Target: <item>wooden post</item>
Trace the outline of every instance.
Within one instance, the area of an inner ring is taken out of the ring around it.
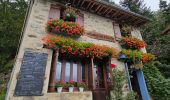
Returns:
[[[89,68],[88,64],[85,64],[85,78],[87,86],[88,86],[88,66]]]
[[[70,80],[73,80],[73,62],[71,62],[70,65]]]
[[[77,76],[78,80],[77,79],[78,83],[80,83],[82,79],[81,70],[81,63],[79,61],[77,65],[78,65],[77,75],[78,77]]]
[[[55,91],[56,77],[56,67],[58,60],[59,53],[59,49],[56,49],[54,52],[53,60],[52,64],[51,75],[49,86],[49,90],[50,92],[54,92]]]
[[[60,80],[63,81],[65,81],[65,76],[66,64],[66,60],[64,59],[62,63],[61,76]]]
[[[104,85],[106,90],[106,94],[108,94],[108,89],[107,80],[107,76],[106,65],[103,65],[103,69],[104,81]]]

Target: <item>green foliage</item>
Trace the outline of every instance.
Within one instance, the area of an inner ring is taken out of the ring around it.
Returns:
[[[115,100],[123,100],[123,93],[122,88],[124,84],[125,80],[127,77],[126,77],[124,72],[119,72],[117,69],[113,69],[113,76],[112,80],[113,88],[113,93],[114,95],[112,99]]]
[[[5,100],[6,91],[4,89],[0,94],[0,100]]]
[[[112,72],[113,76],[112,81],[113,86],[113,90],[111,91],[113,95],[111,98],[109,98],[107,97],[108,100],[135,100],[137,94],[133,91],[129,91],[129,93],[125,96],[123,96],[123,93],[122,88],[125,83],[125,82],[127,78],[124,72],[120,72],[119,70],[115,69],[114,68]]]
[[[155,66],[158,68],[161,73],[165,78],[169,78],[170,80],[170,65],[159,63],[161,62],[155,62]]]
[[[151,63],[145,64],[145,66],[143,70],[144,72],[147,85],[149,91],[154,100],[168,100],[170,97],[170,79],[165,79],[157,68],[157,63],[153,62]]]
[[[143,38],[148,45],[147,48],[148,52],[150,52],[156,55],[157,55],[157,60],[158,60],[162,63],[170,64],[170,55],[169,57],[170,51],[170,34],[162,34],[163,30],[170,24],[170,2],[168,5],[166,1],[164,1],[160,0],[160,10],[154,13],[153,17],[152,18],[153,21],[152,21],[144,26],[142,30],[143,30],[142,34]]]
[[[28,4],[28,3],[23,0],[18,0],[15,2],[11,2],[8,0],[1,0],[0,3],[0,74],[1,72],[5,73],[8,72],[8,67],[10,71],[12,67],[11,60],[15,57],[20,35],[24,20],[26,11]]]
[[[120,5],[124,7],[129,10],[142,15],[144,16],[151,17],[153,12],[151,12],[150,8],[146,7],[146,4],[144,4],[144,0],[121,0],[120,3]]]
[[[127,100],[136,100],[137,93],[133,92],[135,91],[131,91],[127,94],[126,99]]]

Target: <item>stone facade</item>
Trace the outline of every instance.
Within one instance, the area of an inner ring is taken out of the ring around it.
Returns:
[[[46,28],[46,24],[48,20],[48,18],[50,7],[53,2],[52,1],[44,0],[34,0],[34,4],[29,8],[31,8],[28,14],[28,16],[27,20],[25,24],[25,29],[23,35],[22,41],[13,71],[10,82],[9,81],[8,89],[6,97],[6,100],[92,100],[92,93],[91,91],[83,92],[84,93],[76,92],[72,93],[64,92],[60,94],[58,93],[48,93],[48,87],[50,72],[52,57],[52,50],[47,49],[43,48],[43,44],[42,39],[46,34],[47,36]],[[44,80],[43,94],[45,94],[42,96],[31,96],[27,97],[23,96],[14,96],[14,91],[16,86],[18,75],[21,65],[24,53],[27,48],[28,48],[34,51],[46,53],[48,54],[48,58],[47,63]],[[113,21],[109,19],[103,17],[97,16],[97,15],[82,11],[84,14],[84,27],[86,30],[99,32],[100,33],[112,36],[114,37]],[[82,36],[79,40],[80,41],[90,42],[95,43],[101,45],[107,45],[115,48],[119,50],[120,52],[121,48],[118,42],[110,42],[102,40],[93,39],[86,36]],[[124,69],[124,64],[113,58],[112,63],[116,64],[120,70]],[[134,35],[142,39],[139,31],[137,30],[139,34],[136,35],[136,31],[135,34],[132,31],[132,35]],[[127,91],[127,88],[123,90]],[[120,28],[116,29],[114,30],[120,30],[118,29]]]

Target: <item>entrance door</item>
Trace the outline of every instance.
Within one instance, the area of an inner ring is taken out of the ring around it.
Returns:
[[[106,100],[107,93],[107,89],[106,76],[106,66],[103,66],[103,64],[96,64],[95,66],[94,64],[93,71],[93,81],[94,85],[93,94],[93,100]]]

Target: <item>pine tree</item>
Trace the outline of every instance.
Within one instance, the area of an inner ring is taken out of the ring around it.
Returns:
[[[120,3],[121,6],[133,12],[143,15],[143,16],[152,17],[152,12],[148,6],[147,8],[145,3],[144,5],[144,0],[121,0]]]

